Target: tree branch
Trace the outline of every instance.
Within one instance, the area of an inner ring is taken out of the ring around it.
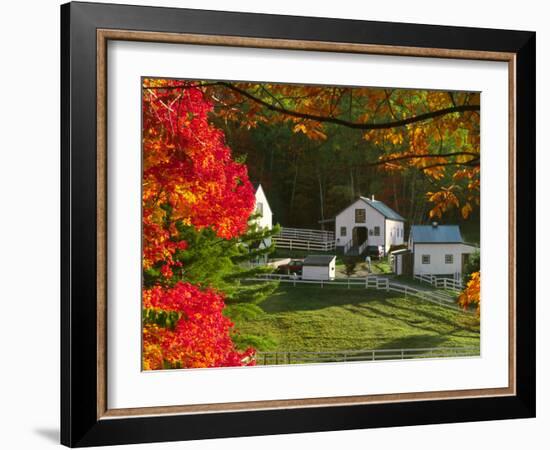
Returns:
[[[266,108],[271,111],[283,114],[292,117],[300,118],[319,122],[330,123],[347,127],[353,129],[365,130],[386,129],[405,126],[413,123],[420,122],[458,112],[474,111],[475,112],[479,111],[480,105],[460,105],[433,111],[399,120],[382,123],[359,123],[333,117],[329,117],[290,110],[270,103],[249,93],[249,92],[226,82],[215,82],[199,85],[188,85],[168,86],[150,87],[144,86],[144,89],[180,89],[199,88],[209,86],[222,86],[233,91]]]
[[[463,151],[465,152],[456,152],[436,154],[412,154],[404,155],[386,159],[371,163],[365,164],[368,166],[374,166],[396,161],[404,160],[408,159],[427,158],[444,158],[458,156],[472,156],[471,160],[463,162],[452,162],[452,164],[461,165],[469,165],[470,161],[479,160],[479,154],[477,153]]]

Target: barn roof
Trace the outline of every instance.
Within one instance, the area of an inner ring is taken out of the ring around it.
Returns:
[[[308,255],[304,260],[303,266],[319,266],[323,267],[328,265],[337,257],[334,255]]]
[[[401,221],[405,222],[405,219],[395,211],[381,201],[377,200],[370,199],[366,197],[360,197],[362,200],[371,206],[387,218],[393,220]]]
[[[414,243],[464,243],[461,235],[459,225],[413,225],[411,228],[411,237]]]

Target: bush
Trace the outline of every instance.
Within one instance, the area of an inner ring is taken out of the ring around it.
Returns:
[[[357,265],[359,261],[358,258],[354,257],[346,257],[342,259],[345,266],[344,273],[345,271],[346,276],[350,277],[355,273],[357,269]]]
[[[463,278],[463,282],[464,286],[466,286],[471,277],[472,274],[480,271],[480,254],[479,249],[469,255],[468,260],[464,267]]]

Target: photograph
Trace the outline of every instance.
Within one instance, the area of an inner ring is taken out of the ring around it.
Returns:
[[[142,229],[142,371],[154,370],[332,363],[349,363],[438,358],[480,357],[480,93],[387,87],[322,85],[230,80],[180,79],[152,76],[141,78],[142,132]]]

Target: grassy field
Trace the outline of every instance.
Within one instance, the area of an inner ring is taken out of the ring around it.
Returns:
[[[253,344],[259,351],[318,351],[438,347],[479,346],[479,321],[477,317],[426,302],[376,290],[357,288],[348,289],[339,287],[294,286],[281,284],[275,294],[246,314],[230,314],[240,335],[241,346]]]

